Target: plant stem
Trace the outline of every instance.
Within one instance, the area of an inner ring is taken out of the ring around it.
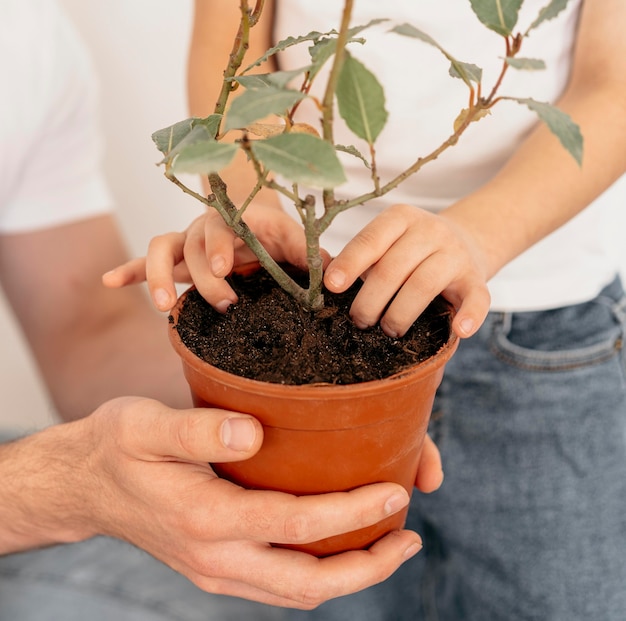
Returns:
[[[348,39],[348,33],[353,7],[353,0],[345,0],[342,16],[340,28],[337,39],[335,53],[322,102],[322,123],[323,139],[334,146],[334,101],[336,88],[339,78],[345,55],[345,50]],[[334,202],[334,191],[326,188],[323,192],[323,199],[325,208],[328,209]]]
[[[214,173],[209,175],[209,183],[219,205],[217,208],[227,224],[233,231],[253,252],[261,264],[283,289],[303,306],[309,308],[309,299],[308,292],[297,284],[280,266],[271,256],[245,222],[238,217],[238,209],[228,197],[226,184],[219,175]]]

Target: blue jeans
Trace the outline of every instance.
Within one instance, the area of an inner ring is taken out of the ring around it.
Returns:
[[[626,617],[626,355],[623,345],[626,323],[626,299],[617,280],[591,302],[545,312],[492,313],[476,336],[462,343],[448,366],[434,407],[431,432],[442,452],[445,480],[441,489],[430,495],[414,493],[408,526],[423,535],[424,549],[386,582],[361,593],[331,601],[311,613],[291,612],[285,616],[291,621],[624,621]]]
[[[142,551],[121,541],[105,537],[97,537],[84,542],[0,557],[0,621],[240,621],[250,619],[261,621],[274,621],[282,611],[276,608],[225,596],[214,595],[203,592],[182,576]]]
[[[556,310],[534,313],[492,313],[476,336],[462,343],[449,365],[435,404],[431,431],[442,452],[446,478],[441,490],[429,495],[414,493],[408,526],[423,535],[425,549],[382,584],[354,595],[332,601],[311,612],[289,611],[206,594],[147,555],[123,543],[101,537],[80,544],[0,558],[0,621],[199,621],[203,620],[362,621],[623,621],[626,617],[626,362],[622,342],[626,325],[626,300],[617,280],[592,302]]]

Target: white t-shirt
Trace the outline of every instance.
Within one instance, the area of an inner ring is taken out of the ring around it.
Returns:
[[[86,52],[70,23],[54,0],[2,0],[0,20],[0,176],[0,233],[20,233],[63,224],[110,211],[112,201],[101,171],[101,140],[98,124],[96,83]]]
[[[452,132],[453,121],[468,101],[468,90],[461,80],[449,77],[449,61],[432,45],[388,32],[394,25],[407,22],[427,33],[457,59],[483,68],[483,84],[492,85],[501,68],[504,46],[502,38],[481,24],[472,11],[469,0],[439,0],[401,1],[357,0],[351,25],[361,25],[384,15],[391,20],[362,32],[366,45],[352,44],[349,51],[375,73],[385,89],[389,120],[376,143],[377,161],[383,183],[443,142]],[[603,227],[613,208],[606,197],[601,197],[585,211],[502,269],[489,283],[493,310],[540,310],[579,302],[593,298],[617,273],[616,257],[606,246]],[[346,212],[339,216],[323,239],[324,245],[333,255],[384,207],[394,203],[408,203],[437,212],[483,184],[497,172],[538,120],[525,106],[510,102],[498,104],[491,115],[470,127],[458,143],[384,198]],[[544,59],[548,68],[542,71],[509,71],[500,94],[554,102],[563,91],[569,75],[578,16],[583,0],[573,0],[557,18],[544,23],[524,41],[521,56]],[[316,30],[322,32],[338,27],[343,3],[332,0],[278,0],[275,40]],[[341,155],[350,182],[337,188],[337,197],[352,197],[372,188],[369,172],[357,158]],[[310,62],[306,45],[290,48],[279,57],[282,69],[302,68]],[[525,0],[516,30],[526,30],[545,5],[545,0]],[[353,144],[366,155],[369,149],[354,137],[336,114],[335,141],[343,145]],[[302,106],[300,120],[316,125],[320,114],[316,108]]]

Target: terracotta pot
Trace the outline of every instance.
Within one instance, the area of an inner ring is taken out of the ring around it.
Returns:
[[[198,407],[217,407],[250,413],[264,425],[264,442],[260,451],[251,459],[240,462],[213,465],[218,474],[247,488],[277,490],[299,495],[349,490],[373,482],[391,481],[401,484],[411,494],[414,484],[421,449],[430,416],[435,393],[442,379],[445,364],[456,350],[459,340],[452,334],[438,354],[415,367],[385,379],[351,385],[308,385],[300,386],[271,384],[240,377],[223,371],[201,360],[182,343],[175,326],[185,297],[184,293],[173,310],[169,333],[174,348],[182,359],[184,373],[190,386],[194,404]],[[390,531],[403,527],[406,517],[406,510],[369,527],[309,544],[291,547],[320,556],[324,556],[348,550],[365,548]]]

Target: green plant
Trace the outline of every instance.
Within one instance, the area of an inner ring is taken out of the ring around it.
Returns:
[[[507,99],[529,107],[546,124],[580,165],[583,141],[578,127],[566,114],[549,104],[530,99],[508,97],[499,93],[508,70],[538,70],[544,67],[543,61],[519,56],[523,41],[537,27],[558,15],[570,0],[549,0],[526,32],[515,32],[522,0],[468,0],[479,22],[503,38],[505,52],[499,77],[489,89],[482,83],[482,69],[473,64],[459,61],[427,34],[408,24],[392,27],[390,34],[408,37],[437,48],[450,62],[449,76],[463,81],[468,89],[468,103],[451,122],[453,132],[432,152],[416,157],[411,165],[391,179],[380,179],[374,143],[387,121],[384,91],[375,75],[349,53],[348,46],[365,43],[361,36],[370,26],[384,22],[384,18],[359,26],[350,26],[354,0],[345,0],[340,27],[325,33],[314,32],[280,41],[260,58],[244,67],[243,62],[251,30],[257,23],[265,1],[258,0],[252,9],[247,0],[240,0],[241,20],[213,114],[206,118],[190,118],[156,132],[152,137],[164,157],[165,175],[187,193],[219,212],[229,227],[247,244],[278,283],[307,309],[316,310],[323,306],[322,283],[323,278],[319,239],[338,214],[387,193],[456,143],[470,125],[486,116],[494,106]],[[289,198],[300,216],[305,232],[308,251],[309,285],[304,288],[295,283],[271,257],[242,219],[246,209],[262,187],[269,187]],[[241,205],[235,205],[220,174],[231,162],[239,149],[243,149],[256,172],[257,184]],[[372,184],[370,192],[345,200],[336,199],[334,189],[346,179],[337,151],[345,152],[361,160],[370,171]],[[311,86],[326,63],[331,63],[322,99],[316,101],[321,113],[320,131],[304,131],[294,120],[299,103],[310,95]],[[296,71],[253,74],[253,70],[266,60],[292,46],[309,44],[310,63]],[[369,145],[369,154],[360,153],[354,146],[334,144],[334,104],[350,130]],[[208,176],[211,193],[207,198],[186,187],[176,176],[181,173],[200,173]],[[318,217],[314,197],[301,191],[302,185],[322,190],[323,209]],[[281,122],[264,126],[258,121],[272,115]],[[239,138],[233,142],[222,140],[228,132],[239,132]],[[231,102],[230,97],[237,88],[245,91]],[[299,89],[292,86],[294,80],[299,80]],[[276,173],[288,182],[277,181]]]

